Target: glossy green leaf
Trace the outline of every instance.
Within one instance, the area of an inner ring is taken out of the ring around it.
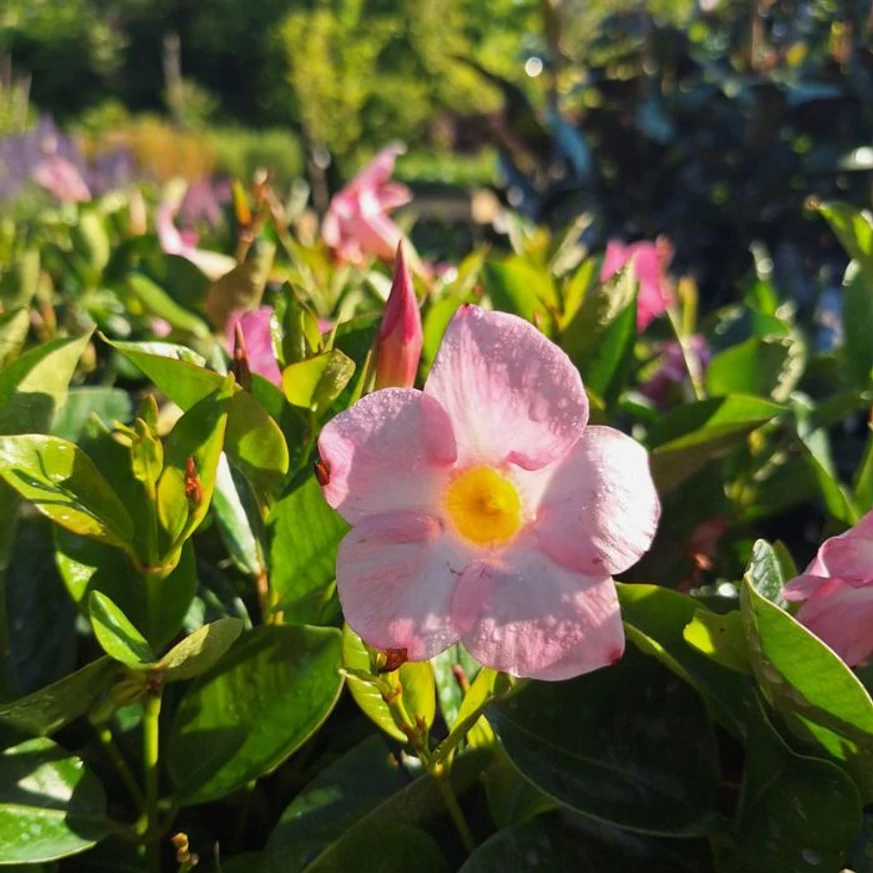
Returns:
[[[557,299],[549,272],[518,256],[511,256],[501,262],[490,261],[485,263],[481,274],[483,285],[495,309],[517,315],[533,323],[540,322],[544,324],[550,320],[547,306],[556,307]]]
[[[148,665],[155,660],[155,655],[147,641],[116,604],[107,596],[96,590],[90,593],[88,603],[92,626],[98,642],[109,656],[125,665],[134,669],[141,668]]]
[[[410,721],[414,725],[416,716],[420,717],[428,728],[433,724],[436,708],[436,691],[433,671],[429,662],[405,662],[398,670],[380,675],[393,688],[399,688],[404,709]],[[354,675],[347,675],[348,688],[356,702],[370,719],[393,738],[401,742],[407,742],[407,736],[396,724],[388,706],[377,687]],[[342,634],[342,659],[344,668],[370,673],[370,657],[360,638],[346,624]]]
[[[168,744],[168,766],[182,803],[200,803],[227,795],[276,768],[315,732],[336,704],[342,687],[340,671],[340,633],[335,629],[277,625],[260,627],[243,635],[207,673],[198,678],[182,699],[173,722]]]
[[[71,388],[63,405],[58,411],[51,426],[52,434],[76,443],[83,432],[89,418],[94,413],[104,422],[109,423],[114,421],[129,422],[132,416],[132,402],[128,392],[118,388],[96,387],[87,387]]]
[[[322,623],[330,616],[329,605],[335,573],[336,556],[340,541],[349,528],[341,516],[328,506],[314,477],[310,475],[276,503],[268,520],[271,575],[271,587],[277,598],[277,607],[285,612],[286,621],[298,623]]]
[[[607,401],[615,399],[630,361],[636,336],[636,309],[637,283],[630,268],[625,268],[608,281],[590,289],[585,296],[577,313],[564,332],[562,346],[581,373],[585,385]]]
[[[584,831],[578,822],[553,814],[538,817],[530,821],[500,830],[479,846],[461,867],[458,873],[508,873],[518,871],[547,871],[553,873],[627,873],[634,871],[657,873],[698,873],[709,868],[705,847],[690,841],[669,841],[608,830],[601,838],[596,826],[588,825]]]
[[[202,338],[208,336],[210,332],[205,322],[198,316],[178,303],[162,288],[146,276],[138,273],[130,273],[126,278],[126,288],[135,295],[152,316],[163,319],[174,328]]]
[[[818,458],[806,446],[802,446],[798,449],[812,473],[814,480],[818,487],[818,491],[827,512],[835,519],[848,527],[853,525],[860,519],[860,514],[848,489],[839,482],[833,472],[824,466]]]
[[[25,343],[30,327],[30,314],[28,310],[23,308],[19,308],[6,312],[0,313],[0,369],[19,355]]]
[[[482,667],[468,689],[459,708],[456,719],[451,725],[450,737],[458,733],[465,735],[467,743],[473,747],[490,745],[494,738],[493,732],[483,712],[485,707],[496,694],[505,689],[505,677],[489,667]]]
[[[846,370],[855,384],[864,387],[869,386],[873,375],[873,349],[869,340],[873,332],[873,260],[873,253],[868,253],[864,269],[858,269],[852,264],[847,271],[843,284],[843,299],[842,322],[844,337],[842,350]]]
[[[746,573],[746,577],[758,593],[769,601],[783,608],[787,608],[787,603],[782,596],[782,590],[788,579],[784,574],[782,564],[775,548],[765,540],[757,540],[753,545],[749,563]]]
[[[107,657],[103,657],[54,683],[19,699],[0,704],[0,723],[33,735],[50,735],[85,713],[106,690],[119,670],[118,664]]]
[[[706,385],[708,393],[713,396],[739,394],[769,397],[779,402],[786,401],[802,376],[805,364],[806,354],[804,343],[795,335],[768,335],[761,337],[752,337],[740,344],[729,348],[715,355],[709,364],[706,374]]]
[[[210,669],[225,653],[238,638],[243,629],[243,623],[238,619],[230,617],[220,619],[205,625],[181,641],[162,657],[155,668],[164,672],[168,682],[181,681],[195,678]]]
[[[319,413],[327,410],[342,392],[353,376],[356,364],[339,349],[332,349],[305,360],[291,364],[282,371],[282,387],[286,398],[293,405]]]
[[[458,712],[465,695],[464,688],[459,680],[459,675],[465,679],[467,684],[474,679],[481,665],[467,653],[462,645],[458,643],[431,659],[436,685],[438,703],[446,725],[453,725],[457,719]]]
[[[685,628],[683,635],[688,644],[720,665],[741,672],[750,672],[749,657],[746,640],[739,611],[735,611],[724,614],[718,614],[699,608],[692,620]]]
[[[259,532],[263,529],[257,508],[252,505],[253,501],[245,494],[246,484],[235,480],[225,454],[223,454],[217,469],[212,503],[222,537],[235,564],[244,573],[256,577],[266,572],[260,536],[255,533],[256,528]]]
[[[32,434],[0,437],[0,476],[24,498],[57,524],[73,532],[110,545],[125,547],[133,539],[133,523],[123,503],[87,455],[74,444],[55,437]]]
[[[741,610],[755,676],[769,701],[801,738],[818,746],[844,765],[854,777],[866,802],[873,798],[873,700],[856,676],[835,653],[787,613],[761,595],[752,584],[750,571],[746,574],[741,591]]]
[[[197,574],[193,547],[189,541],[183,547],[179,561],[170,574],[142,573],[135,569],[126,555],[116,549],[55,529],[56,563],[70,595],[83,613],[87,614],[88,597],[91,591],[100,591],[112,599],[142,633],[154,650],[159,649],[178,633],[197,589]]]
[[[426,311],[423,318],[423,358],[431,364],[435,358],[447,327],[455,313],[465,301],[462,297],[447,296],[433,303]]]
[[[497,828],[504,828],[520,824],[559,806],[555,800],[542,792],[519,773],[499,746],[495,750],[495,757],[480,779],[484,785],[490,814]]]
[[[210,253],[226,259],[232,268],[215,280],[206,293],[205,302],[205,309],[211,323],[216,330],[223,331],[231,312],[238,309],[256,309],[260,303],[275,254],[275,245],[261,238],[250,251],[248,259],[243,263],[233,265],[233,261],[216,253]]]
[[[77,338],[53,340],[28,351],[0,370],[0,434],[31,433],[44,433],[48,430],[57,411],[63,404],[67,396],[69,383],[74,374],[80,358],[90,339],[90,331]]]
[[[699,697],[683,682],[669,673],[655,661],[629,648],[621,661],[610,667],[562,683],[533,683],[505,701],[491,705],[486,713],[512,763],[544,793],[584,814],[628,829],[671,835],[703,833],[713,813],[718,780],[717,751],[711,725]]]
[[[652,427],[649,433],[649,440],[652,451],[650,458],[652,472],[659,489],[662,493],[676,487],[711,461],[723,456],[732,449],[741,444],[747,435],[783,411],[782,407],[763,399],[741,395],[735,395],[722,398],[713,398],[681,406],[666,415]]]
[[[101,784],[84,766],[81,760],[45,738],[30,739],[0,752],[0,864],[35,863],[50,861],[79,853],[91,847],[109,833],[105,798]]]

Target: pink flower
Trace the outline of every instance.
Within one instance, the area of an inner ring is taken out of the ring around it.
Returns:
[[[49,192],[61,203],[86,202],[92,199],[91,193],[85,181],[76,166],[68,160],[55,154],[42,159],[33,169],[32,176],[35,181]]]
[[[602,282],[607,281],[627,263],[633,261],[635,275],[639,285],[637,308],[637,329],[642,332],[656,317],[662,314],[673,301],[673,296],[666,273],[672,254],[668,241],[660,239],[655,243],[641,241],[625,246],[621,241],[613,240],[608,242],[600,277]]]
[[[338,591],[347,622],[368,643],[378,648],[405,649],[409,660],[427,660],[459,640],[484,664],[515,675],[558,681],[613,663],[624,651],[624,634],[612,575],[630,567],[650,546],[661,510],[644,449],[629,437],[609,427],[587,427],[588,403],[579,374],[565,354],[521,318],[464,304],[451,321],[423,391],[392,387],[368,395],[324,426],[317,445],[323,464],[323,491],[328,502],[354,527],[342,542],[337,559]]]
[[[327,245],[334,249],[342,260],[359,264],[367,254],[391,261],[403,234],[387,215],[389,211],[410,201],[411,193],[405,185],[390,181],[396,158],[405,151],[403,145],[395,144],[382,148],[362,172],[332,198],[322,224],[322,236]]]
[[[413,386],[417,372],[423,343],[423,334],[421,318],[410,274],[405,262],[402,243],[397,248],[393,282],[381,323],[376,363],[375,388],[399,387],[406,388]]]
[[[869,512],[852,528],[840,535],[826,540],[804,573],[787,583],[782,593],[787,601],[805,601],[796,614],[796,618],[838,654],[848,665],[853,666],[866,662],[873,654],[873,512]]]
[[[674,340],[661,344],[662,356],[660,367],[640,386],[640,392],[659,406],[667,406],[672,386],[680,386],[689,383],[689,375],[682,349],[678,341]],[[694,335],[689,338],[690,351],[696,358],[701,375],[705,374],[711,355],[711,351],[705,338],[700,335]]]
[[[263,306],[253,311],[234,310],[229,317],[226,326],[228,351],[232,356],[234,351],[237,324],[239,324],[243,339],[250,372],[256,373],[277,385],[281,385],[281,375],[273,349],[270,326],[273,309],[269,306]]]
[[[221,253],[197,248],[198,234],[189,231],[181,232],[175,224],[175,218],[179,211],[183,197],[183,190],[172,185],[159,205],[156,216],[156,230],[162,250],[166,253],[183,257],[195,264],[206,276],[214,281],[231,271],[236,265],[235,259]]]

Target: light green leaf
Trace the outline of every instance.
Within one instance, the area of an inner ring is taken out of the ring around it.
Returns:
[[[113,601],[104,594],[95,590],[89,594],[89,611],[94,632],[98,642],[109,656],[131,668],[136,669],[145,667],[155,660],[155,655],[148,643],[142,635]]]
[[[19,308],[0,314],[0,369],[19,355],[25,343],[30,327],[30,314],[28,310],[23,308]]]
[[[174,328],[190,333],[197,337],[203,338],[208,336],[210,332],[205,322],[198,316],[178,303],[162,288],[146,276],[138,273],[130,273],[126,278],[126,286],[141,302],[145,308],[151,315],[163,319]]]
[[[291,364],[282,371],[282,385],[285,396],[292,405],[311,410],[316,413],[324,412],[339,396],[354,374],[356,364],[341,351],[335,348],[303,361]]]
[[[786,401],[802,376],[806,360],[806,350],[803,341],[797,336],[790,334],[752,337],[715,355],[707,368],[706,377],[707,392],[713,396],[740,394],[768,397],[780,402]]]
[[[683,635],[688,644],[717,663],[730,669],[745,673],[750,672],[749,658],[746,641],[739,612],[735,611],[722,615],[699,609],[690,623],[685,627]]]
[[[212,667],[238,638],[243,629],[243,623],[237,618],[223,618],[205,625],[184,639],[163,656],[155,668],[164,672],[168,682],[188,680],[200,675]]]

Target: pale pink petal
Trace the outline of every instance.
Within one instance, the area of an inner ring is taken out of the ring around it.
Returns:
[[[385,260],[393,260],[398,245],[403,238],[402,232],[386,214],[379,212],[361,212],[348,222],[347,233],[363,251]]]
[[[32,171],[32,175],[35,181],[47,190],[61,203],[83,202],[91,200],[91,192],[76,166],[68,160],[57,155],[53,155],[40,161]]]
[[[321,234],[324,241],[330,248],[339,248],[342,240],[340,220],[335,209],[329,208],[322,221],[321,228]]]
[[[639,443],[616,429],[599,426],[589,426],[564,460],[557,464],[541,502],[534,529],[539,546],[555,561],[580,573],[598,577],[622,572],[635,563],[651,546],[660,514],[660,503],[649,469],[648,454]]]
[[[169,199],[159,205],[156,215],[156,230],[162,251],[168,254],[181,255],[186,248],[183,238],[175,224],[175,216],[178,211],[178,205]]]
[[[818,573],[813,573],[809,571],[793,579],[786,583],[781,592],[781,596],[787,601],[792,602],[797,602],[806,600],[812,596],[821,586],[826,584],[829,580],[828,576]]]
[[[253,311],[234,310],[228,318],[226,329],[226,341],[229,354],[233,355],[235,343],[236,325],[239,324],[243,337],[250,371],[263,377],[277,385],[281,385],[281,373],[274,353],[270,325],[273,309],[269,306],[263,306]]]
[[[412,199],[412,192],[406,185],[396,182],[387,182],[378,189],[376,193],[381,209],[387,212],[394,209],[409,203]]]
[[[346,411],[333,418],[322,430],[318,442],[319,456],[328,469],[329,481],[323,488],[326,501],[352,524],[368,517],[401,510],[426,511],[437,504],[450,467],[456,457],[456,449],[451,423],[438,403],[415,389],[388,388],[365,396]]]
[[[796,618],[831,648],[850,666],[858,665],[868,660],[873,652],[873,585],[854,586],[839,578],[832,578],[818,588],[797,613]]]
[[[552,681],[566,679],[600,668],[619,659],[624,652],[624,634],[614,582],[609,576],[590,577],[561,568],[538,550],[517,545],[498,555],[479,559],[468,567],[457,587],[452,603],[453,620],[469,652],[485,665],[512,675]]]
[[[579,374],[564,352],[548,340],[530,324],[514,315],[488,311],[466,304],[459,309],[448,326],[424,390],[446,410],[453,425],[460,460],[463,464],[512,462],[526,469],[536,469],[565,456],[581,434],[588,418],[588,403]]]
[[[344,190],[378,189],[389,181],[394,170],[396,158],[407,150],[401,143],[392,143],[379,151],[359,174],[354,178]]]
[[[608,241],[600,276],[601,282],[605,282],[621,269],[627,261],[629,257],[629,250],[624,244],[617,240]]]
[[[828,575],[838,576],[848,581],[865,582],[873,580],[873,512],[869,512],[854,526],[842,534],[828,539],[821,547],[816,559],[827,571]]]
[[[423,513],[404,512],[368,518],[355,526],[342,541],[337,558],[337,588],[346,622],[370,645],[378,648],[406,649],[409,660],[425,660],[441,652],[460,638],[452,622],[451,605],[453,591],[470,558],[470,551],[445,532],[439,521]]]

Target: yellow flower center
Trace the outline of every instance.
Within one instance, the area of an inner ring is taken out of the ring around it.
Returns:
[[[456,478],[449,486],[446,497],[446,505],[449,516],[461,535],[478,545],[488,545],[502,543],[512,538],[522,525],[521,503],[517,491],[510,481],[492,468],[483,466],[467,470]]]

